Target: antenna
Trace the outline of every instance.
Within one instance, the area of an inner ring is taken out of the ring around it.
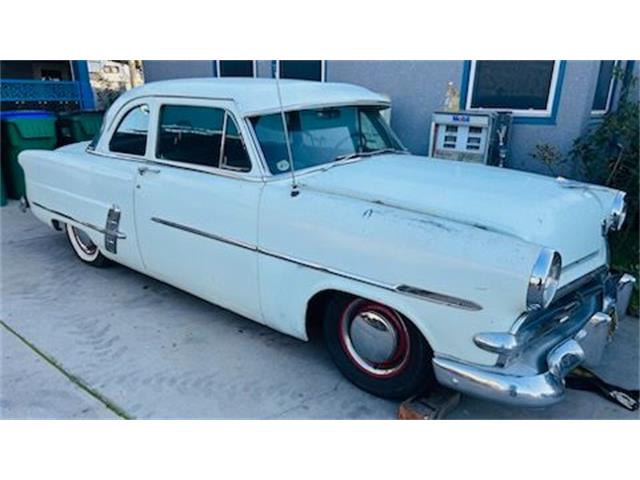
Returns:
[[[289,133],[287,124],[286,117],[283,106],[282,98],[279,79],[279,75],[280,74],[276,73],[276,83],[277,93],[280,110],[281,118],[283,126],[283,131],[285,136],[285,140],[289,162],[292,182],[291,189],[291,196],[294,197],[298,195],[299,193],[297,181],[295,176],[295,172],[293,156],[289,137]]]

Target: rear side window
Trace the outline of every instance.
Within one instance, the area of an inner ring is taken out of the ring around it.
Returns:
[[[175,105],[164,105],[160,111],[160,116],[156,154],[157,158],[198,165],[241,171],[250,171],[250,163],[242,141],[234,121],[223,109],[207,107]]]
[[[149,107],[146,105],[141,105],[132,109],[124,116],[113,135],[109,144],[110,151],[115,152],[141,156],[145,156],[148,132],[149,118]]]

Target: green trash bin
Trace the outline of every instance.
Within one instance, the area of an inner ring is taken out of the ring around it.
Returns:
[[[70,112],[60,113],[57,120],[58,142],[60,146],[78,142],[92,140],[99,131],[101,127],[103,118],[103,112],[97,111],[80,111],[78,112]]]
[[[0,118],[2,146],[2,173],[8,198],[19,199],[26,195],[24,173],[18,162],[18,154],[24,150],[37,149],[52,150],[57,146],[56,123],[55,116],[47,112],[3,112]]]

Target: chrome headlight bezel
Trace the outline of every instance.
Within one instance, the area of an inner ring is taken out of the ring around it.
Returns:
[[[547,248],[543,248],[534,264],[530,277],[528,286],[526,302],[528,310],[542,309],[546,308],[550,305],[554,298],[559,286],[562,267],[562,261],[561,256],[557,251]]]
[[[619,231],[622,227],[626,219],[627,214],[626,193],[622,192],[618,192],[615,197],[612,206],[611,211],[608,217],[607,222],[609,230]]]

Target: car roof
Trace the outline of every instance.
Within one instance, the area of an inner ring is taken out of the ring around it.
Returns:
[[[234,101],[242,116],[250,116],[278,111],[280,106],[276,79],[266,78],[230,78],[199,78],[161,81],[152,82],[128,91],[120,97],[120,103],[147,96],[177,96],[191,98],[225,99]],[[351,84],[282,79],[280,85],[283,109],[289,110],[326,105],[355,104],[389,104],[388,98],[362,87]]]

